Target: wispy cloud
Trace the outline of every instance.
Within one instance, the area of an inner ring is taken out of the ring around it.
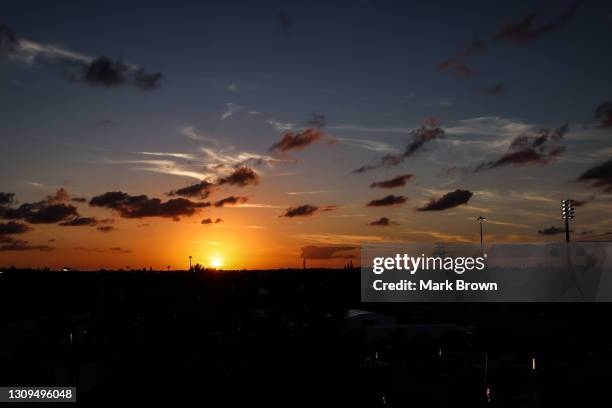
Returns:
[[[292,130],[296,127],[293,123],[277,121],[273,119],[268,119],[266,122],[272,126],[276,131],[282,133],[287,132]]]
[[[197,141],[201,141],[213,143],[213,144],[218,145],[218,141],[215,139],[196,132],[194,127],[190,126],[188,126],[180,129],[180,133],[185,136],[186,136],[191,139]]]
[[[294,196],[303,195],[307,195],[322,194],[329,193],[334,191],[336,190],[316,190],[312,191],[308,191],[292,192],[287,192],[286,194]]]
[[[335,136],[335,141],[341,144],[364,149],[372,151],[381,152],[387,152],[391,153],[399,151],[389,144],[385,142],[363,139],[336,137]]]
[[[365,242],[393,242],[387,238],[381,236],[367,235],[334,234],[330,233],[325,233],[323,234],[299,234],[294,236],[294,237],[305,241],[326,244],[347,244],[358,245]]]
[[[131,169],[135,170],[151,172],[179,176],[194,178],[200,180],[209,179],[215,177],[217,173],[194,170],[193,166],[186,166],[171,160],[114,160],[106,159],[105,162],[111,164],[123,164],[134,165]]]
[[[388,127],[382,126],[382,127],[362,125],[358,124],[341,124],[343,125],[329,126],[328,125],[327,129],[332,130],[339,130],[360,132],[373,133],[408,133],[414,130],[414,127]]]
[[[221,120],[225,120],[231,117],[243,109],[244,108],[240,105],[233,103],[229,102],[225,104],[226,108],[222,115],[221,116]]]

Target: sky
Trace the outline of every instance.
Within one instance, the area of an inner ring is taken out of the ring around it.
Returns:
[[[260,1],[158,2],[23,1],[0,4],[0,266],[97,268],[187,268],[189,262],[228,269],[300,267],[305,256],[308,266],[339,267],[351,260],[357,264],[360,244],[390,242],[467,242],[479,240],[477,216],[486,216],[485,233],[487,242],[546,242],[564,239],[559,200],[569,197],[577,202],[572,228],[574,239],[600,238],[612,230],[612,52],[612,5],[604,1],[451,2],[365,1],[304,2]]]

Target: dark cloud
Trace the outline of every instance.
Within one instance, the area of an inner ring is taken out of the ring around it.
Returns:
[[[66,204],[61,203],[57,204],[50,204],[46,201],[35,203],[26,203],[16,208],[9,208],[4,210],[2,216],[5,219],[24,220],[32,224],[47,224],[56,223],[79,216],[76,207]]]
[[[276,13],[275,17],[276,21],[281,29],[285,32],[289,32],[289,31],[293,24],[293,20],[284,12],[280,11]]]
[[[248,199],[247,197],[237,196],[229,196],[214,203],[215,208],[216,207],[222,207],[228,205],[234,205],[246,202]]]
[[[0,235],[5,235],[22,234],[27,232],[31,230],[31,229],[28,225],[17,222],[12,221],[5,223],[0,223]]]
[[[113,60],[105,56],[101,56],[93,60],[88,64],[82,67],[83,71],[82,80],[92,85],[99,86],[116,86],[124,84],[126,80],[125,76],[128,70],[128,66],[119,60]]]
[[[14,32],[5,24],[0,24],[0,56],[8,55],[13,53],[18,50],[19,44],[18,39]]]
[[[414,176],[413,174],[406,174],[402,175],[399,175],[389,180],[379,181],[381,182],[375,182],[370,185],[371,188],[396,188],[405,186]]]
[[[463,67],[470,69],[461,63],[465,58],[483,52],[487,47],[487,43],[479,38],[474,38],[466,44],[463,49],[456,54],[452,57],[440,63],[439,68],[444,71],[448,70],[452,68],[460,71],[462,66]]]
[[[486,95],[493,96],[497,96],[501,95],[505,93],[505,86],[502,84],[498,84],[493,86],[484,88],[482,92]]]
[[[612,159],[609,160],[601,164],[595,166],[589,169],[583,173],[578,177],[577,181],[584,182],[589,182],[594,187],[604,187],[605,192],[612,192]]]
[[[393,206],[400,205],[404,203],[408,200],[406,197],[402,196],[389,195],[383,198],[373,200],[366,204],[368,207],[372,207]]]
[[[201,221],[201,224],[208,225],[214,224],[222,222],[222,219],[218,218],[217,217],[214,221],[212,218],[206,218]]]
[[[87,199],[83,197],[75,197],[71,199],[72,202],[79,203],[86,203],[87,201]]]
[[[132,253],[132,251],[128,249],[126,249],[119,247],[113,247],[108,249],[108,252],[113,252],[127,254]]]
[[[94,226],[98,224],[100,222],[94,217],[75,217],[75,218],[68,220],[64,221],[58,225],[65,226]]]
[[[586,206],[588,202],[588,200],[573,200],[573,207],[577,208]]]
[[[311,127],[313,127],[317,129],[320,129],[326,126],[327,122],[327,120],[326,116],[315,111],[315,112],[310,113],[310,114],[307,120],[307,125]]]
[[[291,217],[311,216],[317,212],[326,211],[331,211],[337,209],[338,207],[334,205],[324,206],[317,206],[308,204],[304,204],[299,206],[291,207],[285,210],[285,213],[280,217],[286,217],[293,218]]]
[[[108,192],[90,199],[90,206],[107,208],[116,211],[122,218],[134,218],[157,217],[170,218],[177,220],[182,216],[191,216],[197,212],[202,208],[210,206],[210,203],[194,202],[184,198],[176,198],[163,202],[157,198],[150,198],[146,195],[132,196],[124,192],[119,191],[115,192]]]
[[[142,68],[136,68],[128,65],[119,60],[114,60],[105,56],[101,56],[86,64],[81,65],[81,73],[72,76],[70,80],[84,82],[94,86],[109,87],[115,87],[123,85],[130,84],[144,90],[149,90],[158,88],[161,82],[162,72],[152,73],[148,73]]]
[[[69,200],[70,198],[68,192],[63,188],[61,188],[56,191],[54,195],[51,195],[47,197],[47,202],[51,204],[54,204],[63,203]]]
[[[598,127],[603,128],[607,128],[612,127],[612,101],[607,101],[598,106],[595,111],[595,118],[598,123]]]
[[[10,241],[0,246],[0,251],[28,251],[32,250],[45,251],[50,251],[55,248],[49,246],[43,245],[32,245],[27,242],[29,241],[17,240],[8,240]]]
[[[105,226],[98,226],[97,229],[98,231],[106,233],[114,231],[116,228],[112,226],[108,225],[103,225]]]
[[[550,227],[539,230],[538,231],[537,233],[541,235],[554,235],[566,233],[564,228],[560,228],[553,226]]]
[[[0,206],[9,205],[13,203],[14,201],[14,193],[8,193],[0,192]]]
[[[217,184],[222,185],[227,184],[239,186],[256,185],[259,181],[259,175],[255,171],[250,168],[246,167],[240,167],[231,174],[218,180]]]
[[[389,167],[399,165],[406,159],[421,151],[425,145],[432,141],[442,137],[445,135],[444,130],[440,128],[436,120],[432,118],[429,118],[426,124],[411,132],[412,140],[406,147],[403,153],[399,155],[394,155],[390,154],[382,157],[377,164],[371,165],[366,165],[354,170],[352,173],[364,173],[368,171],[382,167]]]
[[[566,9],[557,17],[543,24],[537,22],[538,14],[534,12],[527,15],[516,23],[509,23],[504,25],[496,35],[498,40],[520,44],[524,44],[538,39],[545,35],[556,31],[569,22],[576,13],[582,1],[576,1],[573,5]]]
[[[356,255],[353,253],[345,253],[348,251],[354,251],[358,248],[354,246],[307,246],[302,248],[301,249],[302,253],[302,257],[308,259],[317,259],[321,260],[326,259],[343,259],[356,258]]]
[[[390,219],[386,217],[382,217],[377,220],[371,222],[367,225],[374,226],[386,226],[399,225],[399,224],[390,220]]]
[[[459,189],[448,193],[439,198],[432,198],[426,205],[416,210],[421,211],[439,211],[448,209],[456,207],[460,205],[467,204],[470,199],[473,195],[472,191]]]
[[[134,74],[133,83],[135,86],[143,90],[150,90],[158,88],[160,86],[162,77],[163,74],[161,72],[151,73],[146,72],[143,68],[139,68]]]
[[[210,195],[211,191],[214,187],[214,184],[204,180],[199,183],[193,184],[192,185],[175,190],[169,192],[167,195],[172,196],[179,196],[192,198],[193,197],[202,198],[206,198]]]
[[[552,162],[565,151],[565,146],[559,145],[551,145],[550,142],[557,142],[563,139],[570,127],[567,123],[553,130],[543,129],[536,135],[521,135],[514,138],[510,144],[507,152],[498,159],[490,162],[480,164],[475,170],[476,172],[489,169],[511,165],[538,164],[548,164]]]
[[[269,150],[272,151],[279,151],[284,152],[292,150],[300,150],[323,138],[323,133],[317,129],[309,128],[299,132],[288,132],[283,135],[280,141],[273,145]]]

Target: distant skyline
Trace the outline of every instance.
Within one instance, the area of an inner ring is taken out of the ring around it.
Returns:
[[[107,1],[102,3],[24,1],[0,4],[0,262],[0,266],[99,268],[187,268],[189,256],[204,266],[218,265],[226,269],[300,267],[305,255],[310,266],[343,266],[361,243],[392,242],[479,241],[478,216],[486,216],[485,233],[488,242],[525,242],[563,240],[560,200],[568,197],[577,201],[574,237],[612,233],[612,54],[612,5],[604,1],[447,2],[351,1],[307,2],[245,1],[156,3]]]

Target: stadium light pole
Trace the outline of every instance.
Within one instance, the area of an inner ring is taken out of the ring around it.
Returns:
[[[481,216],[480,215],[477,219],[477,221],[479,221],[480,234],[480,238],[481,254],[484,254],[483,237],[483,221],[487,220],[486,219],[485,217]]]
[[[562,217],[565,222],[565,231],[566,243],[570,243],[570,229],[569,220],[574,218],[574,213],[573,200],[569,199],[563,199],[561,202],[562,213]]]

